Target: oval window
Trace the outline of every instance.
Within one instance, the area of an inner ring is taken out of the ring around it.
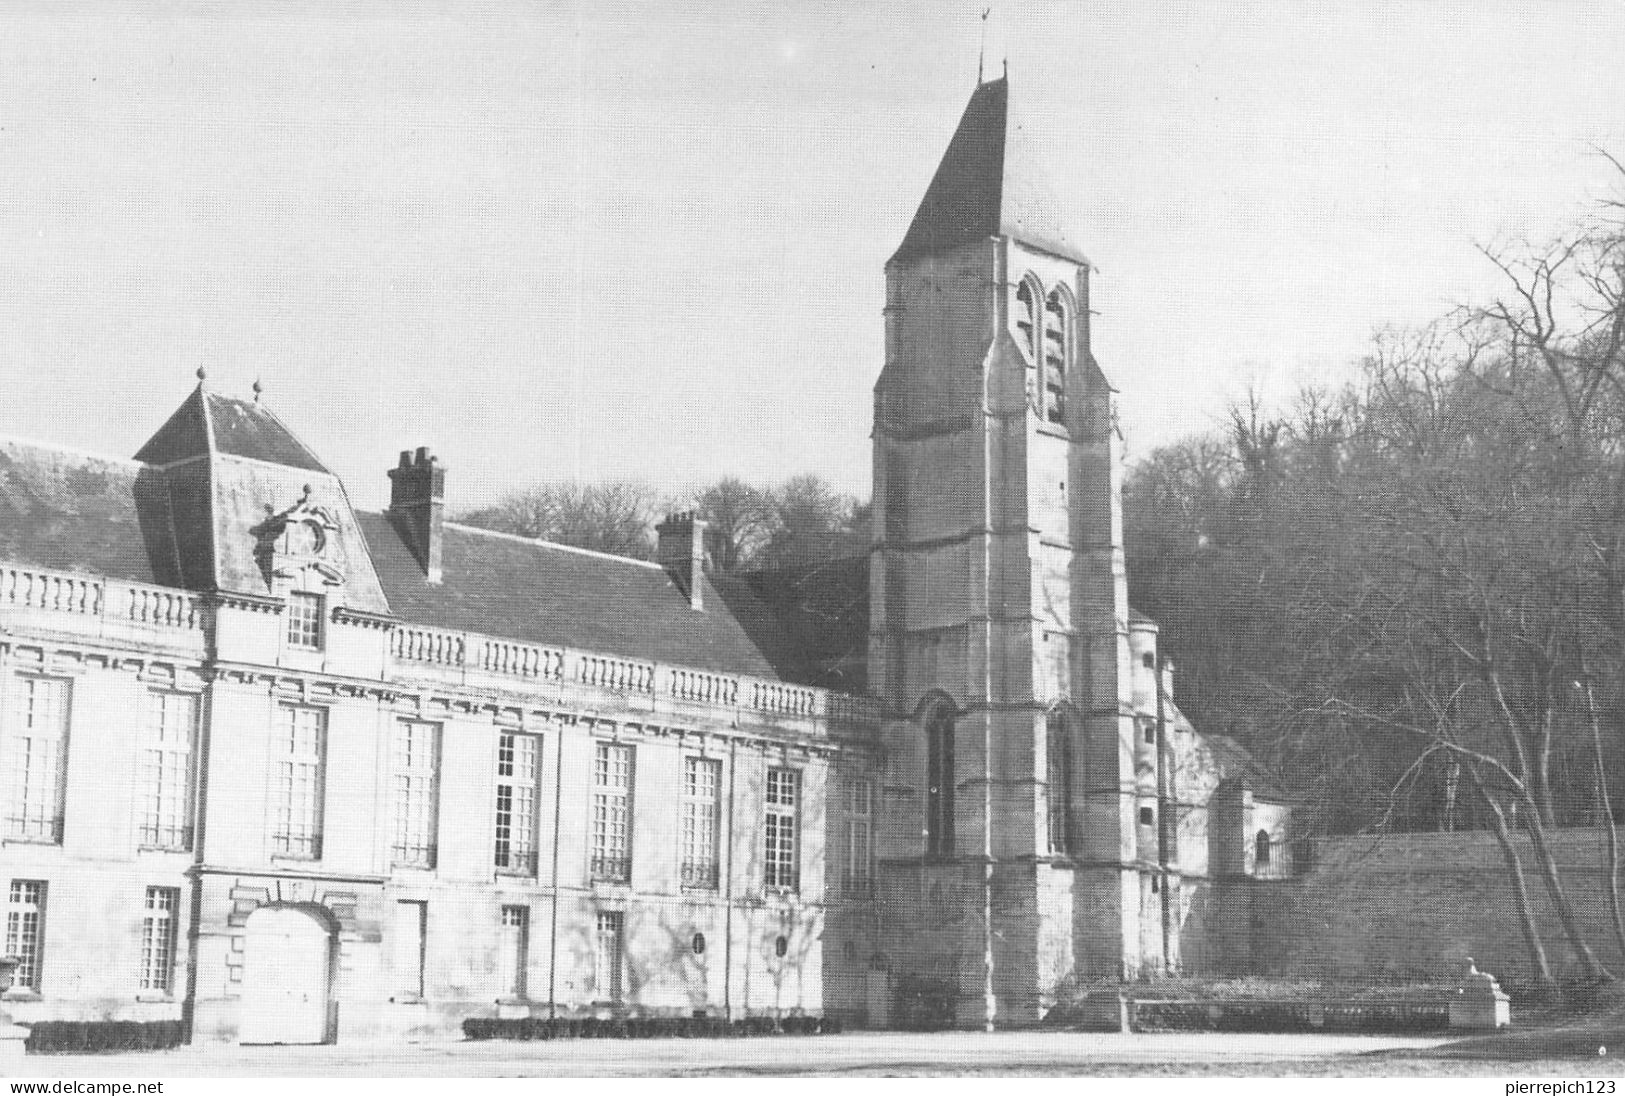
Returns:
[[[706,949],[706,939],[703,933],[695,933],[692,939],[692,950],[695,955],[703,955]]]
[[[775,942],[775,952],[778,957],[783,957],[787,954],[788,948],[788,940],[784,935],[779,935]]]

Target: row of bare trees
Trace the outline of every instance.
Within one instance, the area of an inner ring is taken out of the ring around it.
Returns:
[[[725,572],[804,565],[866,552],[868,545],[868,506],[836,490],[819,476],[797,475],[774,487],[759,487],[729,476],[709,486],[670,497],[636,481],[542,483],[514,490],[493,505],[459,515],[459,521],[486,528],[639,559],[653,557],[656,524],[671,511],[692,510],[709,523],[709,549],[714,567]]]
[[[1607,833],[1604,873],[1613,949],[1625,956],[1614,812],[1625,774],[1625,209],[1615,203],[1550,247],[1486,255],[1503,274],[1504,293],[1486,306],[1462,310],[1422,331],[1381,336],[1353,382],[1338,391],[1306,390],[1286,413],[1271,414],[1254,397],[1233,408],[1226,429],[1154,452],[1129,477],[1125,507],[1131,590],[1140,608],[1161,619],[1184,670],[1189,705],[1273,762],[1322,814],[1316,823],[1334,832],[1423,828],[1488,830],[1498,839],[1537,978],[1554,980],[1532,892],[1544,891],[1577,969],[1594,980],[1614,976],[1585,928],[1552,838],[1557,827],[1595,825]]]

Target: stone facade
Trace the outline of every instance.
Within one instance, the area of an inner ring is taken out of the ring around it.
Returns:
[[[452,1030],[467,1016],[840,1014],[852,1023],[1034,1023],[1071,982],[1230,967],[1252,944],[1235,930],[1251,893],[1237,881],[1287,872],[1286,817],[1232,744],[1196,733],[1175,706],[1155,627],[1125,601],[1114,390],[1089,351],[1089,264],[1051,221],[1000,80],[979,87],[912,228],[887,269],[887,358],[875,392],[875,517],[867,602],[833,641],[766,576],[724,576],[707,570],[703,521],[677,514],[661,525],[658,563],[645,564],[463,527],[445,520],[447,473],[424,449],[400,454],[385,514],[356,513],[337,477],[263,405],[198,388],[131,461],[89,457],[25,443],[0,443],[0,730],[8,948],[26,961],[6,1004],[17,1018],[189,1019],[196,1038],[295,1043]]]

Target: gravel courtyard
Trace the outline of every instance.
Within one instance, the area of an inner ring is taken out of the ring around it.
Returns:
[[[1618,1057],[1518,1062],[1453,1061],[1425,1055],[1440,1039],[1325,1035],[1111,1034],[1009,1032],[1005,1033],[853,1033],[836,1036],[717,1040],[582,1040],[539,1043],[475,1042],[380,1043],[288,1048],[215,1045],[136,1055],[30,1057],[26,1073],[53,1078],[118,1077],[123,1079],[234,1076],[503,1076],[509,1077],[827,1075],[1223,1075],[1530,1076],[1622,1074],[1625,1066]],[[1394,1057],[1383,1051],[1405,1051],[1414,1056]]]

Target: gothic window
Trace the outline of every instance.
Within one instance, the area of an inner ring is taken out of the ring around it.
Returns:
[[[954,848],[954,722],[952,710],[944,705],[933,710],[926,722],[927,768],[926,779],[926,834],[927,856],[951,856]]]
[[[1068,722],[1063,712],[1054,710],[1048,715],[1046,747],[1048,823],[1048,841],[1051,854],[1059,856],[1069,855],[1071,826],[1070,789],[1072,778],[1072,755]]]
[[[1016,295],[1017,306],[1015,320],[1015,325],[1021,345],[1031,356],[1036,352],[1034,343],[1037,325],[1037,296],[1032,283],[1024,279],[1019,285]]]
[[[1071,357],[1070,309],[1061,291],[1057,289],[1049,294],[1045,301],[1043,350],[1041,366],[1043,388],[1042,401],[1044,417],[1048,422],[1060,424],[1064,422],[1066,377]]]

